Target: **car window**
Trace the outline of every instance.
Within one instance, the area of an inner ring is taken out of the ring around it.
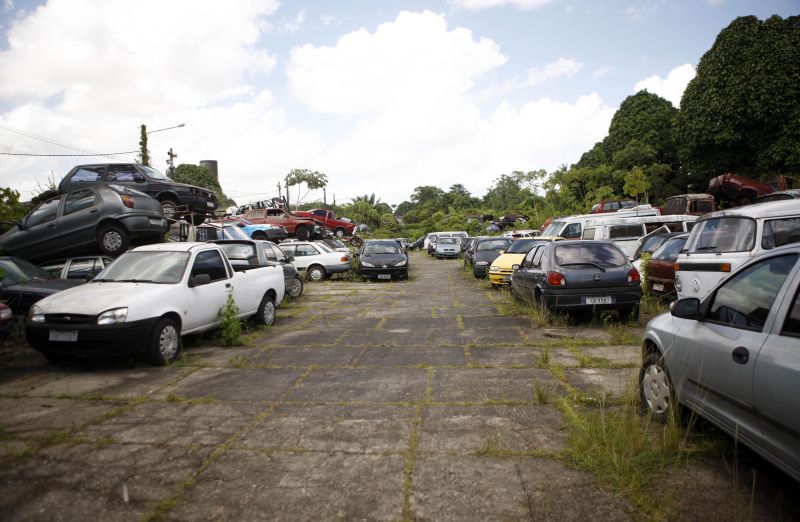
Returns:
[[[249,260],[252,258],[256,257],[255,246],[251,244],[229,243],[219,243],[220,247],[229,259],[238,260]]]
[[[59,197],[46,201],[41,204],[29,214],[24,225],[30,227],[54,220],[56,217],[61,198]]]
[[[590,240],[594,239],[595,233],[595,228],[586,228],[583,232],[581,238],[583,239]]]
[[[709,321],[719,323],[736,328],[761,331],[777,295],[798,258],[796,253],[763,260],[732,276],[716,292],[706,317]]]
[[[137,176],[141,176],[133,165],[109,165],[106,180],[108,181],[129,182],[133,182]]]
[[[555,263],[562,266],[573,265],[590,264],[602,267],[616,267],[625,265],[628,261],[626,256],[616,247],[612,244],[604,242],[580,242],[582,243],[564,244],[558,244],[555,248]]]
[[[529,267],[531,266],[533,257],[536,255],[537,249],[540,250],[543,248],[540,245],[539,247],[535,247],[530,250],[526,255],[521,264],[522,266]]]
[[[295,245],[294,245],[290,243],[288,244],[281,244],[279,247],[281,251],[283,251],[286,256],[294,256],[295,254]]]
[[[85,279],[98,273],[104,268],[103,263],[99,258],[84,258],[82,259],[73,259],[70,264],[68,272],[66,276],[67,279]]]
[[[223,261],[218,251],[204,251],[198,253],[194,262],[191,273],[191,277],[203,274],[207,274],[211,277],[211,281],[215,281],[227,279],[227,272]]]
[[[248,214],[248,218],[263,218],[265,214],[263,210],[253,210]]]
[[[54,278],[60,278],[64,267],[66,265],[66,261],[58,261],[41,265],[42,270],[43,270],[49,274]]]
[[[41,268],[25,260],[17,258],[8,258],[0,260],[0,281],[4,285],[10,285],[30,281],[36,279],[47,279],[51,278],[50,274]]]
[[[314,210],[316,211],[312,211],[312,213],[313,215],[325,217],[327,213],[323,210]]]
[[[652,259],[659,260],[668,260],[672,261],[676,260],[678,255],[686,243],[687,237],[681,238],[672,238],[668,240],[657,250],[653,254]]]
[[[635,225],[613,225],[609,226],[609,239],[634,238],[642,237],[644,233],[643,227],[640,223]]]
[[[195,229],[196,235],[196,241],[201,242],[205,242],[225,239],[223,235],[223,230],[219,228],[208,226],[210,227],[198,227]]]
[[[753,250],[755,242],[755,221],[751,218],[731,216],[723,216],[702,221],[697,224],[698,230],[692,235],[691,243],[687,245],[689,253],[712,252],[736,252]]]
[[[103,167],[80,167],[73,175],[70,179],[70,181],[75,182],[97,182],[101,181],[102,176],[104,169]]]
[[[319,255],[319,253],[312,245],[301,244],[296,247],[295,252],[295,257],[303,257]]]
[[[477,246],[477,251],[496,251],[503,250],[507,249],[511,241],[507,239],[499,239],[497,240],[491,240],[481,241]]]
[[[264,249],[264,253],[267,260],[277,262],[280,257],[284,257],[284,254],[276,252],[277,247],[273,247],[273,245],[269,243],[264,243],[263,245]]]
[[[581,237],[581,223],[572,223],[567,226],[560,235],[567,239],[577,239]],[[550,233],[545,235],[551,235]]]
[[[85,189],[79,191],[67,194],[65,199],[63,215],[67,215],[93,206],[95,202],[95,193],[91,190]]]
[[[608,202],[604,203],[603,208],[604,206],[604,210],[619,210],[620,206],[619,202],[615,201],[611,201],[613,202]]]
[[[513,241],[509,247],[506,251],[506,253],[517,253],[515,254],[523,253],[527,253],[534,244],[536,240],[532,239],[523,239],[519,240]]]
[[[541,260],[546,249],[546,247],[539,247],[533,257],[531,266],[534,268],[540,268],[541,266]]]
[[[666,237],[663,235],[654,235],[646,238],[642,244],[641,249],[642,252],[653,252],[665,241]]]
[[[792,243],[800,242],[800,218],[786,218],[770,220],[765,221],[763,230],[761,246],[765,249],[770,249]]]
[[[782,328],[781,335],[786,335],[794,337],[800,337],[800,287],[795,296],[794,300],[785,320]]]
[[[364,247],[363,254],[396,254],[400,253],[400,247],[395,243],[384,242],[376,243],[372,242],[368,242]]]

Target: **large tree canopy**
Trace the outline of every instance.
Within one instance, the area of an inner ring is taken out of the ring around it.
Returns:
[[[695,78],[689,83],[682,98],[680,111],[675,121],[674,134],[682,164],[690,171],[696,186],[723,172],[732,172],[756,178],[775,173],[800,174],[800,16],[785,18],[774,16],[764,21],[748,16],[738,18],[720,32],[713,46],[700,60]]]

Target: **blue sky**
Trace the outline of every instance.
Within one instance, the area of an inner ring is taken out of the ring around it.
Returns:
[[[151,135],[150,150],[156,167],[165,168],[166,151],[172,146],[181,162],[218,159],[223,188],[239,202],[275,195],[275,184],[293,168],[309,168],[329,175],[328,195],[342,201],[373,191],[386,202],[400,203],[420,184],[448,187],[457,182],[481,196],[496,177],[514,170],[553,169],[573,162],[606,134],[612,115],[624,98],[645,87],[677,104],[701,56],[711,47],[718,32],[738,16],[799,15],[800,0],[595,1],[527,0],[367,1],[210,1],[52,0],[48,2],[0,0],[0,145],[0,152],[46,154],[77,152],[23,135],[28,134],[94,153],[136,150],[140,123],[154,129],[185,123],[185,127]],[[0,186],[11,186],[29,197],[51,176],[58,180],[75,164],[106,160],[94,157],[76,158],[1,156]]]

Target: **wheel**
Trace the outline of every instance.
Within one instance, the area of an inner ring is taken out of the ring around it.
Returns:
[[[634,304],[626,306],[620,309],[619,312],[620,320],[623,322],[634,322],[638,321],[639,317],[640,308],[639,303]]]
[[[49,351],[43,351],[42,354],[50,363],[57,364],[66,364],[76,361],[72,356],[66,354]]]
[[[267,240],[267,235],[262,231],[255,231],[252,235],[252,239],[257,240]]]
[[[345,231],[344,228],[340,227],[339,227],[335,229],[335,234],[337,238],[341,238],[345,235]]]
[[[265,294],[260,304],[254,319],[257,324],[266,326],[270,326],[275,323],[276,311],[273,297],[269,294]]]
[[[161,201],[162,212],[165,218],[172,220],[174,220],[176,212],[177,206],[176,202],[172,200],[166,199]]]
[[[298,226],[296,229],[295,234],[296,238],[303,241],[308,240],[310,237],[310,230],[307,228],[303,226]]]
[[[159,320],[154,329],[145,353],[147,360],[154,365],[161,366],[169,364],[176,359],[180,351],[180,328],[178,324],[174,319],[168,317],[164,317]]]
[[[303,289],[303,282],[299,275],[293,279],[293,283],[289,289],[288,288],[288,293],[290,297],[295,298],[299,297],[302,293]]]
[[[655,351],[650,351],[644,357],[639,376],[639,392],[642,409],[651,414],[653,418],[661,422],[666,422],[676,405],[674,389],[662,355]]]
[[[108,223],[101,226],[98,233],[98,246],[102,253],[111,256],[116,256],[127,250],[129,243],[129,239],[127,231],[122,227],[113,223]]]
[[[317,282],[321,281],[327,277],[326,272],[324,268],[318,265],[313,265],[307,269],[307,278],[311,281]]]

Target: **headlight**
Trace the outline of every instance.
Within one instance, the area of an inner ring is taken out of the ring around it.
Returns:
[[[679,277],[676,276],[674,282],[674,284],[676,291],[681,292],[682,290],[682,284],[679,278]]]
[[[125,322],[127,317],[128,310],[125,306],[125,308],[119,308],[106,311],[102,313],[98,316],[97,323],[99,325],[107,325],[112,324],[121,323]]]
[[[44,314],[41,308],[37,305],[33,305],[29,310],[28,317],[30,321],[35,322],[44,322],[45,318]]]
[[[407,260],[403,260],[393,265],[396,266],[405,266],[407,264]]]
[[[489,264],[488,262],[484,261],[478,261],[474,263],[476,264],[474,265],[479,266],[485,266]]]
[[[499,272],[501,267],[494,265],[490,267],[490,271],[495,272]]]
[[[360,262],[361,266],[366,267],[374,267],[375,265],[371,263],[363,261]]]

